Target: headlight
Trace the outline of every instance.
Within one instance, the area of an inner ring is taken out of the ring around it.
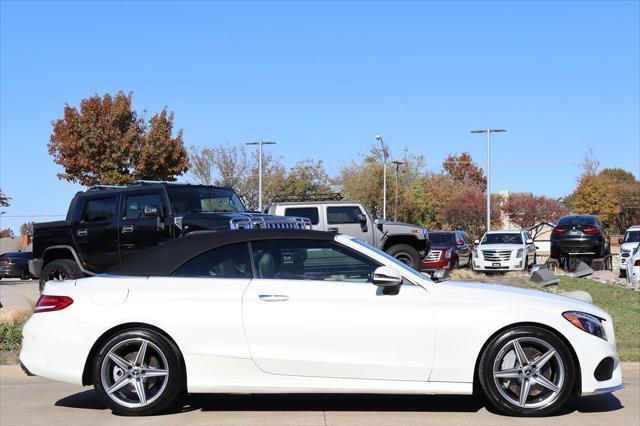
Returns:
[[[450,259],[452,255],[452,251],[454,250],[451,249],[447,249],[445,253],[445,257],[446,259]]]
[[[524,249],[523,248],[519,248],[521,249],[518,249],[516,256],[516,258],[522,258]]]
[[[476,247],[473,252],[473,256],[474,258],[478,258],[479,257],[478,253],[478,249]]]
[[[606,334],[604,328],[601,323],[600,319],[592,315],[583,312],[573,311],[563,312],[563,317],[580,329],[588,333],[606,340]]]

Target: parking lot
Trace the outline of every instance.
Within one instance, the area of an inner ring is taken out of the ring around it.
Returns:
[[[0,282],[0,303],[6,308],[14,307],[18,308],[22,307],[27,308],[33,306],[39,297],[38,284],[38,280],[29,280],[27,281],[11,279],[2,279]]]
[[[482,401],[468,396],[307,395],[221,395],[205,394],[192,396],[190,403],[177,412],[154,417],[116,417],[101,405],[93,389],[59,383],[36,377],[27,377],[18,366],[0,366],[0,425],[151,425],[173,425],[178,424],[201,425],[423,425],[431,424],[520,425],[640,425],[640,363],[624,363],[623,368],[626,388],[612,395],[583,397],[570,402],[558,415],[542,419],[505,417],[486,409]]]

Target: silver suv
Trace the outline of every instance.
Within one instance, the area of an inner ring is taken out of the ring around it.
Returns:
[[[427,229],[415,225],[399,222],[392,222],[378,219],[374,219],[362,203],[355,201],[304,201],[302,202],[278,202],[270,204],[265,211],[275,215],[305,217],[311,221],[312,229],[316,230],[337,232],[353,236],[378,248],[415,269],[419,270],[422,259],[428,254],[430,247]]]

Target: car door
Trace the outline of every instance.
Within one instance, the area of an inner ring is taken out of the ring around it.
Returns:
[[[375,245],[373,238],[374,233],[371,218],[362,208],[360,205],[338,204],[340,205],[326,205],[326,222],[328,231],[338,232],[355,237],[372,245]],[[364,216],[366,222],[359,221]]]
[[[170,238],[170,230],[168,226],[163,226],[162,218],[166,216],[167,212],[166,205],[162,193],[157,191],[133,192],[123,194],[122,213],[119,230],[120,234],[120,251],[122,259],[126,258],[143,250],[161,243]],[[159,209],[160,221],[157,216],[145,216],[144,211],[144,206],[154,206]]]
[[[428,380],[433,357],[433,310],[429,294],[423,287],[406,282],[396,295],[387,294],[369,281],[379,263],[355,251],[333,241],[319,240],[271,240],[251,243],[256,273],[243,298],[243,319],[247,339],[253,360],[260,369],[271,374],[361,379]]]
[[[85,265],[90,271],[98,273],[102,272],[120,260],[118,246],[118,222],[117,218],[118,196],[114,195],[100,195],[81,199],[79,214],[74,220],[72,230],[78,251],[78,253]]]

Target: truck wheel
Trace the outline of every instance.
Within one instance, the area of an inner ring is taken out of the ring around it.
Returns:
[[[39,283],[40,292],[42,292],[47,281],[57,281],[82,278],[84,275],[75,261],[68,259],[59,259],[50,262],[43,268]]]
[[[421,260],[418,251],[413,247],[407,244],[397,244],[388,248],[386,252],[401,262],[417,270],[419,270]]]

